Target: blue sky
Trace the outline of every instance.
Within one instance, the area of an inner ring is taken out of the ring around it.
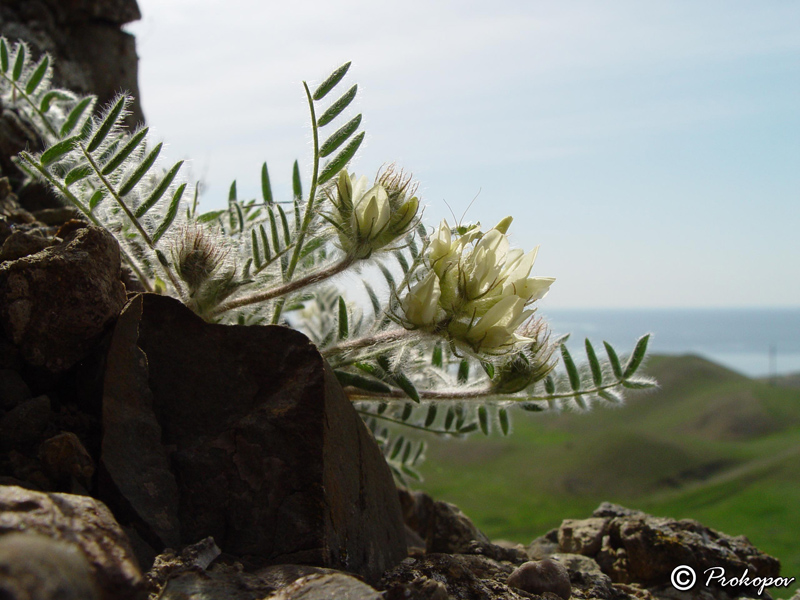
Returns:
[[[427,224],[434,226],[452,210],[459,219],[475,197],[464,220],[489,226],[511,213],[513,242],[526,249],[541,245],[534,274],[557,277],[543,307],[627,307],[800,306],[800,3],[788,1],[591,1],[319,2],[294,3],[251,0],[138,0],[144,18],[127,29],[137,36],[142,102],[150,126],[167,144],[169,159],[192,158],[192,174],[207,184],[202,206],[209,210],[223,205],[231,181],[236,178],[240,197],[257,196],[261,163],[267,160],[276,193],[288,196],[292,162],[298,158],[307,184],[311,144],[302,80],[317,83],[339,64],[353,60],[348,80],[360,84],[355,109],[363,113],[367,138],[352,169],[370,176],[384,163],[395,161],[419,179]]]

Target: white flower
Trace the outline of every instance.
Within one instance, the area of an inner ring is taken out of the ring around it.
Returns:
[[[439,281],[434,271],[430,271],[428,275],[411,288],[403,300],[402,307],[406,318],[411,324],[422,327],[430,326],[436,323],[440,311],[439,304],[441,293]]]
[[[529,340],[514,333],[524,321],[533,314],[534,310],[525,310],[526,302],[517,296],[504,296],[493,306],[473,325],[468,328],[465,335],[465,340],[476,351],[481,351],[492,354],[507,352],[514,344]]]
[[[359,196],[353,193],[353,209],[356,222],[356,230],[360,240],[371,240],[377,237],[381,233],[388,222],[391,215],[391,209],[387,193],[381,184],[377,184]]]

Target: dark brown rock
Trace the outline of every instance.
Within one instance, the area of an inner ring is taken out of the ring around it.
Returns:
[[[550,559],[545,559],[538,561],[529,561],[520,566],[511,573],[507,580],[507,585],[537,595],[541,595],[547,592],[553,593],[565,600],[569,600],[572,591],[569,572],[563,564]]]
[[[778,560],[758,550],[743,536],[733,537],[704,526],[696,521],[653,517],[644,513],[604,502],[594,513],[594,518],[581,521],[566,520],[559,531],[559,542],[594,558],[605,573],[616,583],[636,583],[648,587],[668,585],[672,570],[681,565],[687,565],[700,573],[712,567],[723,567],[727,573],[735,573],[737,577],[747,570],[752,577],[777,577],[781,568]],[[601,546],[597,548],[597,538],[601,538]],[[742,587],[742,592],[753,592]]]
[[[77,436],[70,432],[63,432],[44,441],[39,448],[39,458],[51,479],[56,482],[67,482],[73,479],[87,489],[91,487],[90,482],[95,470],[94,461]]]
[[[269,599],[272,600],[328,600],[334,598],[338,600],[382,600],[382,596],[375,589],[353,577],[342,573],[333,573],[329,574],[316,574],[305,577],[280,590]]]
[[[102,492],[113,505],[123,499],[153,536],[163,541],[179,534],[179,546],[211,535],[222,550],[257,565],[295,562],[340,568],[373,580],[406,555],[405,534],[393,480],[379,449],[319,353],[301,333],[280,326],[252,327],[207,324],[174,299],[148,294],[134,297],[119,318],[109,352],[104,393],[104,433],[102,463],[110,479]]]
[[[489,540],[459,508],[449,503],[434,500],[424,492],[401,489],[398,492],[405,522],[408,527],[419,535],[425,542],[427,552],[441,553],[480,554],[499,560],[525,560],[527,557],[524,551],[492,544]]]
[[[120,259],[119,246],[110,233],[100,228],[87,226],[72,233],[61,243],[36,254],[0,265],[0,322],[7,338],[17,345],[28,363],[35,366],[43,366],[52,372],[62,372],[84,358],[125,304],[125,289],[120,280]]]
[[[51,410],[50,399],[43,395],[22,402],[4,415],[0,421],[0,447],[6,450],[23,448],[40,442],[51,418]]]
[[[179,572],[170,578],[163,589],[157,597],[160,600],[263,600],[276,590],[255,575],[243,571],[241,565],[215,565],[208,571],[197,569]]]
[[[0,409],[9,410],[13,408],[25,400],[31,397],[31,391],[20,375],[16,370],[6,369],[0,369]]]
[[[108,509],[101,503],[91,498],[68,494],[42,493],[11,486],[0,486],[0,541],[4,535],[19,532],[33,533],[76,545],[88,561],[91,574],[99,590],[101,600],[142,600],[144,593],[143,580],[124,534]]]
[[[22,231],[14,231],[4,242],[0,250],[0,262],[11,261],[15,260],[35,254],[53,245],[53,242],[41,236]]]
[[[43,536],[32,534],[9,534],[0,537],[0,597],[11,600],[98,600],[99,596],[89,565],[85,557],[75,545]]]
[[[422,557],[405,559],[401,564],[385,573],[378,587],[384,594],[386,600],[408,599],[417,600],[442,598],[442,593],[425,582],[429,580],[441,582],[446,589],[447,597],[457,600],[495,600],[499,598],[506,600],[516,600],[529,597],[526,592],[521,592],[507,586],[505,581],[514,568],[511,564],[499,562],[484,556],[441,554],[434,553]]]

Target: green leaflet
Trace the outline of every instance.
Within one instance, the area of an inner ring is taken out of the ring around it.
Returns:
[[[650,334],[648,334],[643,336],[638,340],[634,349],[629,359],[623,372],[623,378],[629,378],[634,374],[641,364],[646,354],[647,347],[649,340]]]
[[[120,187],[118,193],[121,197],[126,195],[131,192],[136,185],[154,164],[162,148],[163,144],[159,143],[145,158]]]
[[[352,119],[329,137],[322,145],[320,149],[320,157],[327,157],[337,149],[356,131],[362,120],[362,115],[360,113]]]
[[[265,161],[262,166],[261,173],[261,178],[262,196],[264,201],[267,205],[271,205],[273,202],[273,197],[268,171],[267,164]]]
[[[293,192],[293,198],[298,199],[302,198],[302,185],[301,181],[299,168],[299,164],[297,160],[294,161],[293,168],[292,182]]]
[[[164,219],[154,234],[152,240],[155,245],[158,241],[169,228],[177,215],[180,201],[187,184],[183,183],[176,191]]]
[[[424,424],[425,427],[430,427],[434,422],[436,418],[437,414],[437,408],[436,404],[431,404],[428,409]]]
[[[469,378],[469,362],[465,359],[460,362],[459,365],[457,377],[457,381],[462,384],[467,382]]]
[[[381,313],[381,308],[380,303],[376,294],[372,287],[364,279],[363,284],[367,292],[370,299],[375,319],[378,319]]]
[[[53,102],[58,100],[63,101],[67,101],[73,98],[70,94],[65,93],[60,90],[51,90],[44,94],[41,99],[39,109],[43,113],[48,112]]]
[[[5,38],[0,38],[0,68],[5,74],[8,70],[9,64],[9,54],[8,49]]]
[[[340,384],[345,387],[350,386],[374,393],[391,393],[391,387],[375,379],[365,377],[345,371],[335,369],[334,372]]]
[[[142,205],[138,207],[135,213],[136,218],[140,218],[145,215],[148,210],[154,206],[167,190],[175,178],[183,163],[183,161],[178,161],[162,179],[156,187],[151,193]]]
[[[145,127],[134,134],[126,144],[111,157],[101,170],[102,175],[108,175],[120,167],[139,145],[148,133],[149,128]]]
[[[72,151],[80,140],[80,136],[73,136],[55,144],[46,150],[40,157],[39,161],[42,166],[46,167],[60,159]]]
[[[481,405],[478,409],[478,417],[480,428],[484,435],[488,435],[490,430],[489,429],[488,411],[485,405]]]
[[[338,336],[339,340],[343,340],[349,337],[348,313],[345,301],[343,297],[339,295],[338,302]]]
[[[24,92],[29,95],[33,94],[36,89],[39,85],[46,74],[49,64],[49,56],[45,54],[38,64],[35,70],[29,79]]]
[[[329,123],[345,110],[355,97],[357,93],[357,85],[354,85],[336,101],[321,115],[317,121],[317,127],[323,127]]]
[[[127,96],[121,95],[106,115],[93,136],[86,149],[90,153],[95,151],[103,142],[111,131],[117,124],[129,100]]]
[[[93,173],[93,171],[90,166],[84,165],[79,165],[68,172],[64,180],[64,184],[68,187],[77,181],[78,181],[87,177]]]
[[[560,348],[561,348],[562,359],[568,375],[570,385],[573,391],[578,392],[581,388],[581,382],[578,370],[566,346],[562,344]]]
[[[345,148],[323,168],[318,180],[318,185],[322,185],[330,180],[340,172],[354,155],[362,143],[366,133],[362,131],[345,146]]]
[[[21,75],[25,64],[25,45],[22,43],[17,43],[17,52],[14,66],[12,72],[12,80],[16,82],[19,81]]]
[[[317,87],[312,96],[314,101],[318,101],[324,98],[341,80],[345,75],[351,66],[351,62],[349,61],[334,71]]]
[[[603,381],[602,369],[590,340],[586,337],[585,344],[586,352],[592,375],[595,386],[601,386]]]
[[[609,361],[612,367],[613,372],[617,379],[621,380],[623,378],[623,374],[619,359],[616,352],[612,346],[608,343],[603,341]]]
[[[498,414],[500,424],[502,433],[505,437],[509,434],[510,430],[510,422],[507,409],[505,408],[500,408]]]

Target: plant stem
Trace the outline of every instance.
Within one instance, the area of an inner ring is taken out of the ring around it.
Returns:
[[[212,317],[220,315],[230,310],[284,296],[297,290],[317,283],[329,278],[347,269],[353,262],[353,258],[347,256],[339,262],[301,278],[278,287],[233,299],[218,305],[211,313]]]
[[[381,344],[394,343],[420,335],[416,332],[404,329],[394,329],[369,336],[347,340],[321,350],[321,354],[326,358],[339,354]]]
[[[290,282],[297,266],[305,237],[313,217],[313,210],[317,187],[320,156],[319,151],[319,141],[317,124],[313,100],[306,82],[304,80],[303,85],[306,94],[311,117],[314,153],[311,184],[302,222],[298,232],[294,250],[286,271],[285,279]],[[278,322],[285,302],[283,298],[277,304],[272,320],[273,324]]]
[[[19,92],[22,98],[27,102],[42,121],[51,134],[57,139],[60,137],[55,129],[50,122],[26,93],[18,86],[16,82],[11,79],[4,73],[0,73],[13,87],[15,92]]]
[[[71,202],[89,219],[89,221],[98,227],[104,228],[94,215],[69,189],[56,179],[51,177],[49,173],[38,164],[28,153],[23,151],[19,153],[20,158],[33,167],[54,186]],[[153,288],[149,280],[130,256],[125,249],[120,246],[120,253],[122,258],[135,273],[144,287],[148,292],[152,292]]]
[[[99,179],[106,188],[137,230],[151,250],[156,251],[155,245],[151,238],[144,229],[139,221],[122,199],[111,184],[102,173],[101,169],[94,160],[83,144],[79,144],[80,149]],[[156,261],[167,276],[184,303],[187,303],[187,297],[182,287],[170,268],[163,264],[157,257]]]

